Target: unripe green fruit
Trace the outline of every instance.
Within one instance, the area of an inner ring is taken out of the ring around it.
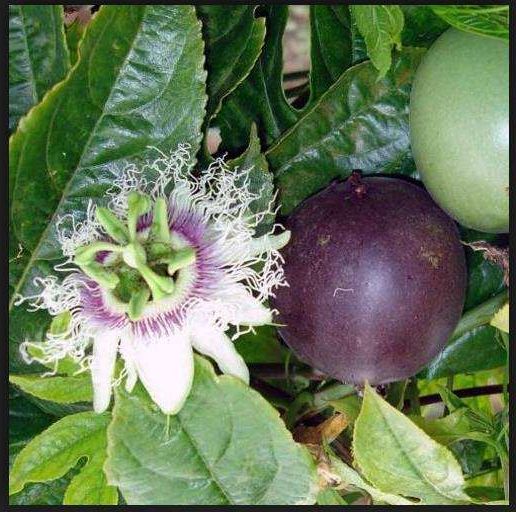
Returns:
[[[417,71],[413,85],[410,104],[410,133],[412,150],[418,170],[426,187],[436,202],[462,225],[481,231],[496,233],[509,232],[509,46],[506,41],[451,29],[441,36],[429,50]]]

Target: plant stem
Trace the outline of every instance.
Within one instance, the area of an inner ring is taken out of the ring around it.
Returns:
[[[297,71],[283,74],[283,79],[284,81],[300,79],[300,78],[304,78],[308,77],[309,73],[309,70],[300,70],[302,71]]]
[[[461,398],[466,398],[486,395],[499,394],[503,392],[503,385],[488,385],[484,386],[461,389],[454,390],[454,394]],[[420,405],[427,405],[442,402],[442,397],[438,394],[432,394],[419,397]]]
[[[261,379],[286,379],[285,368],[284,364],[252,364],[248,366],[252,374]],[[328,380],[327,376],[315,370],[308,368],[299,368],[291,367],[289,374],[290,378],[297,376],[305,377],[310,380],[319,381]]]
[[[307,91],[309,86],[308,83],[303,83],[303,84],[289,88],[285,90],[285,95],[287,98],[291,98],[296,97]]]
[[[293,398],[290,394],[281,389],[275,387],[267,383],[258,378],[251,376],[250,382],[251,386],[273,402],[276,405],[287,410]]]

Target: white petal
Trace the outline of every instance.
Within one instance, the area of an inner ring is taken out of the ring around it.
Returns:
[[[165,414],[175,414],[180,410],[190,391],[193,379],[194,368],[193,353],[189,338],[186,334],[180,334],[161,338],[153,338],[148,340],[140,339],[133,339],[133,346],[134,362],[140,379],[153,400]]]
[[[131,392],[136,384],[138,375],[134,360],[133,348],[130,336],[122,337],[120,345],[120,352],[124,360],[126,375],[125,388],[127,392]]]
[[[94,395],[93,400],[93,407],[95,412],[100,413],[104,411],[108,408],[110,401],[113,375],[115,367],[119,338],[119,333],[115,331],[105,331],[96,335],[93,342],[93,352],[90,367],[92,378],[92,383]]]
[[[214,327],[210,328],[206,326],[198,326],[191,331],[191,338],[193,347],[200,352],[214,359],[222,372],[233,375],[243,380],[244,382],[249,383],[249,372],[245,362],[238,352],[237,352],[233,343],[228,336],[218,329]]]
[[[242,284],[236,284],[229,287],[221,289],[217,294],[217,298],[225,302],[228,306],[225,312],[225,316],[228,322],[235,325],[256,326],[272,323],[272,312],[258,300],[251,295]]]

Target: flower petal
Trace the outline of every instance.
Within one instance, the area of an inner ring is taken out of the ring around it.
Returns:
[[[138,376],[137,371],[134,360],[133,347],[131,341],[130,335],[125,337],[123,335],[120,345],[120,352],[122,357],[124,361],[126,374],[125,388],[127,392],[131,392],[136,384]]]
[[[225,314],[228,322],[235,325],[256,326],[272,323],[272,312],[248,292],[243,284],[235,284],[231,286],[223,288],[217,293],[217,298],[227,304],[227,308]]]
[[[184,332],[176,335],[161,338],[143,339],[133,339],[133,348],[134,362],[140,379],[153,400],[165,414],[175,414],[180,410],[190,391],[193,379],[194,368],[193,353],[189,338]]]
[[[214,359],[222,372],[235,376],[243,380],[244,382],[249,383],[249,371],[245,362],[237,351],[233,343],[228,336],[215,327],[209,328],[205,326],[199,326],[192,330],[191,339],[193,347],[200,352]]]
[[[90,366],[94,394],[93,399],[93,407],[95,412],[100,413],[106,410],[110,403],[113,374],[114,372],[116,359],[119,340],[119,332],[108,330],[95,335],[93,342],[93,349],[92,360]]]

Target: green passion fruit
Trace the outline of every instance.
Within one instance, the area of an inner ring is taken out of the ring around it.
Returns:
[[[462,225],[484,232],[500,233],[509,231],[509,44],[504,40],[449,29],[430,48],[417,70],[412,89],[410,103],[410,136],[413,155],[423,182],[435,201]]]
[[[285,222],[291,233],[291,242],[281,251],[285,259],[284,268],[289,286],[278,289],[273,305],[277,310],[281,336],[299,358],[328,375],[345,382],[381,384],[406,378],[413,375],[440,352],[461,317],[466,285],[466,268],[464,252],[456,225],[433,201],[424,189],[405,180],[383,177],[365,177],[354,173],[347,181],[334,183],[302,203]]]

